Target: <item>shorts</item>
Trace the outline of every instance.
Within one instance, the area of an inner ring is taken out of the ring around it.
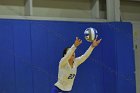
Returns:
[[[63,91],[56,86],[54,86],[51,92],[52,93],[70,93],[70,91]]]

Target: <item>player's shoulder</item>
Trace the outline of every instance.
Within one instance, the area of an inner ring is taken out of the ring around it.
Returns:
[[[76,67],[79,67],[79,63],[81,62],[81,58],[79,57],[77,57],[76,59],[75,57],[74,64]]]
[[[59,64],[61,64],[65,61],[66,61],[64,57],[62,57],[59,62]]]
[[[65,62],[66,64],[65,63],[64,65],[64,61],[68,61],[63,59],[65,58],[61,58],[60,63],[59,61],[59,65],[60,67],[64,67],[69,64],[67,64],[69,62]]]

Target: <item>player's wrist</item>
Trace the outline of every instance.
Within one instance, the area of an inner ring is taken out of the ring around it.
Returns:
[[[77,49],[78,45],[74,43],[74,45]]]
[[[91,46],[92,48],[96,48],[95,47],[97,46],[94,46],[92,43]]]
[[[77,48],[77,45],[75,44],[72,45],[76,48]]]

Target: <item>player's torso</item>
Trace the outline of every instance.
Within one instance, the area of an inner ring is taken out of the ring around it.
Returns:
[[[62,80],[71,81],[73,81],[75,78],[77,72],[77,68],[74,62],[73,66],[72,68],[68,62],[65,66],[61,67],[59,67],[59,74],[58,78]]]
[[[55,86],[56,86],[62,90],[66,91],[70,91],[72,88],[74,81],[77,71],[77,65],[74,63],[72,68],[68,62],[63,66],[62,67],[60,63],[59,65],[58,80],[55,84]]]

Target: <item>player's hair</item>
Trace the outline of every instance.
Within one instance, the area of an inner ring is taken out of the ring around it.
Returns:
[[[63,57],[64,57],[70,47],[66,47],[63,51]]]

